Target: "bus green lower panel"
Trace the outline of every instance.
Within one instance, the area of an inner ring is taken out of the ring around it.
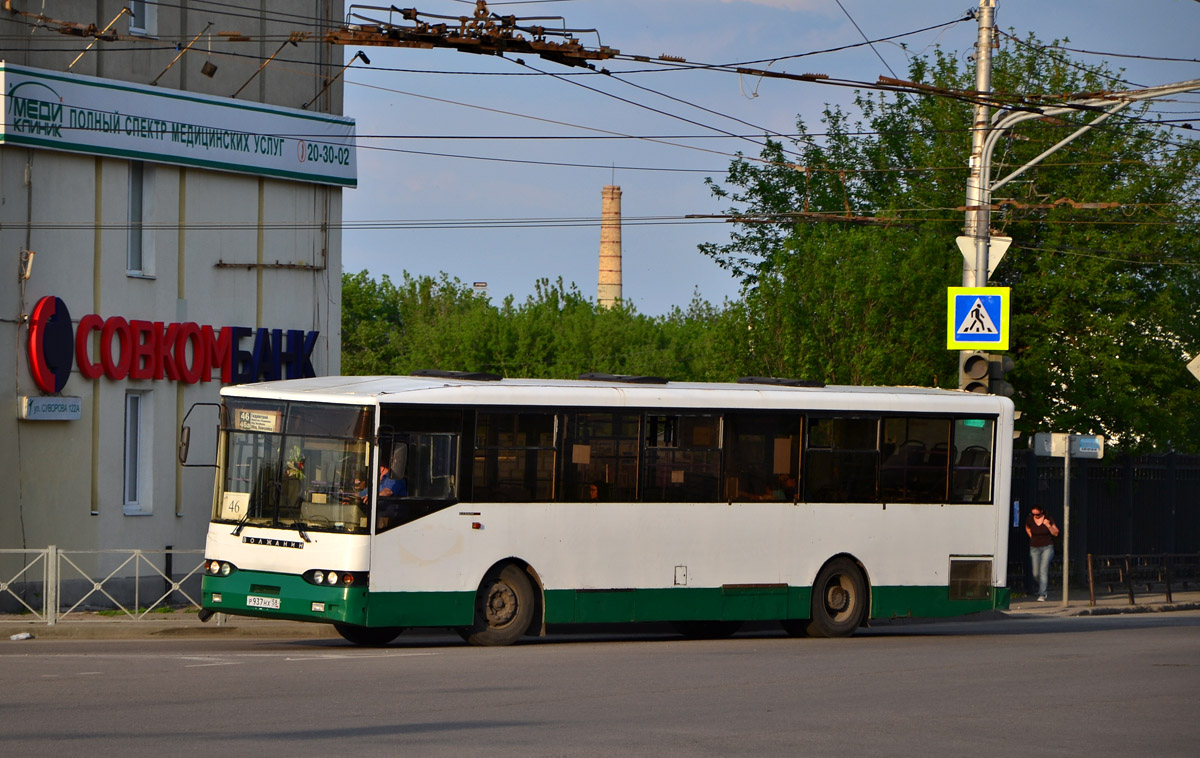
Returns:
[[[550,590],[545,593],[546,623],[605,623],[697,620],[767,620],[808,616],[810,588],[779,586],[765,586],[710,588],[685,588],[582,590]]]
[[[329,623],[336,622],[368,626],[437,627],[467,626],[473,622],[475,592],[407,592],[369,593],[364,589],[317,587],[296,576],[243,571],[227,577],[205,576],[202,582],[203,607],[210,610],[238,615]],[[709,588],[666,588],[586,590],[548,590],[544,595],[546,624],[713,620],[765,620],[809,618],[811,588],[779,585],[752,585]],[[995,588],[986,596],[965,600],[951,600],[946,586],[888,586],[871,588],[871,618],[914,617],[947,617],[1009,607],[1009,589]]]
[[[758,620],[801,619],[810,618],[811,587],[750,586],[746,587],[585,590],[552,590],[545,593],[546,623],[605,623],[698,620]],[[925,618],[956,616],[1008,607],[1009,595],[1007,588],[994,588],[987,596],[965,600],[951,600],[946,586],[896,586],[872,588],[872,618],[910,617]]]
[[[956,616],[996,609],[1007,609],[1009,600],[1008,588],[992,588],[990,593],[982,597],[969,599],[950,599],[948,587],[943,586],[885,586],[872,588],[872,618],[892,618],[901,617],[928,618]]]
[[[367,588],[321,587],[308,583],[298,576],[255,571],[237,571],[226,577],[205,575],[202,580],[202,607],[211,611],[235,615],[314,622],[365,624],[368,596]]]
[[[475,592],[389,592],[370,594],[367,617],[369,626],[432,627],[448,627],[467,626],[473,623]]]
[[[1010,606],[1011,592],[1008,587],[998,587],[992,589],[995,596],[994,608],[998,610],[1008,610]]]

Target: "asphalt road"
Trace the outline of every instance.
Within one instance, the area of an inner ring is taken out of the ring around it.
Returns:
[[[407,756],[481,754],[505,756],[947,755],[1194,756],[1200,740],[1195,704],[1200,693],[1200,611],[1179,613],[881,625],[844,640],[792,639],[772,630],[753,631],[727,640],[691,641],[661,633],[557,635],[508,648],[472,648],[449,634],[404,635],[386,649],[354,648],[337,639],[0,640],[0,744],[5,755],[20,756]]]

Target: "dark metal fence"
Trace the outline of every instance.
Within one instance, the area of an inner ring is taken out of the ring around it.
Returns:
[[[1072,586],[1085,586],[1087,579],[1086,558],[1089,553],[1102,556],[1190,554],[1200,553],[1200,455],[1167,454],[1134,457],[1118,456],[1097,460],[1072,460],[1070,544]],[[1038,457],[1028,450],[1014,453],[1012,484],[1014,518],[1010,518],[1009,555],[1009,586],[1016,590],[1025,589],[1029,573],[1028,540],[1022,524],[1034,504],[1043,507],[1060,526],[1063,522],[1063,459]],[[1056,540],[1056,564],[1061,564],[1062,539]],[[1056,565],[1055,576],[1062,575]]]
[[[1200,576],[1200,554],[1118,555],[1099,555],[1087,554],[1087,580],[1090,604],[1094,606],[1098,595],[1122,595],[1127,597],[1130,605],[1135,605],[1137,594],[1164,594],[1167,603],[1173,603],[1173,592],[1194,589]]]

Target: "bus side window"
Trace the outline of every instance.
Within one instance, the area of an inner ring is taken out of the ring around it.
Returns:
[[[477,416],[472,485],[472,500],[505,502],[544,501],[552,500],[554,495],[555,441],[556,417],[551,413],[479,412]]]
[[[641,418],[639,414],[624,412],[584,412],[568,414],[565,447],[567,454],[563,469],[563,499],[569,501],[629,502],[636,500],[638,463],[641,445],[640,438]]]
[[[389,466],[390,476],[398,481],[392,496],[377,494],[376,531],[382,532],[413,521],[441,510],[457,502],[460,440],[463,420],[461,412],[411,407],[401,404],[383,407],[379,437],[379,461]]]
[[[914,416],[910,417],[884,417],[883,422],[882,460],[880,470],[880,498],[885,502],[909,502],[942,503],[947,502],[947,484],[949,465],[950,419]]]
[[[642,501],[647,502],[713,502],[719,499],[719,474],[720,460],[719,417],[714,415],[669,415],[647,414],[646,423]]]
[[[801,418],[799,414],[790,415],[730,412],[725,415],[725,462],[724,499],[730,502],[749,501],[795,501],[797,487]]]
[[[454,497],[457,464],[458,458],[458,435],[439,434],[428,436],[428,453],[429,461],[427,482],[430,488],[430,497]]]
[[[978,502],[987,503],[992,502],[991,482],[993,441],[995,421],[991,419],[957,419],[953,426],[953,448],[961,451],[952,465],[950,501],[958,503]]]
[[[879,463],[878,420],[874,418],[853,418],[809,417],[808,442],[805,454],[804,489],[806,502],[844,502],[851,503],[878,502],[877,482]]]

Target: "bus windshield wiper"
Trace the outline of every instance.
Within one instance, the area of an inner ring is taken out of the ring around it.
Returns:
[[[303,538],[305,542],[311,542],[311,540],[304,529],[301,521],[298,520],[293,522],[290,526],[298,531],[299,535]]]
[[[231,533],[234,536],[240,536],[240,535],[250,516],[248,511],[238,522],[235,528]]]

